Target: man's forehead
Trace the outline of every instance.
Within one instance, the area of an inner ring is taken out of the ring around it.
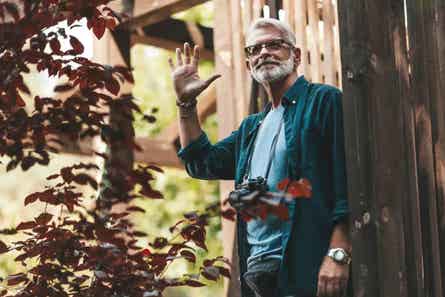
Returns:
[[[271,26],[269,27],[263,27],[252,30],[249,34],[246,39],[246,44],[247,46],[256,44],[267,41],[272,40],[278,39],[282,37],[280,30],[277,29]]]

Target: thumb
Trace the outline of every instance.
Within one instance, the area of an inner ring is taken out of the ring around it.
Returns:
[[[220,77],[222,76],[220,74],[216,74],[214,75],[209,78],[204,82],[205,86],[206,87],[207,87],[214,81]]]

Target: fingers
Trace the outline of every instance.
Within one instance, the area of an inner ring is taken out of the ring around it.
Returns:
[[[181,49],[177,48],[176,49],[176,56],[177,64],[178,66],[182,66],[183,65],[182,54]]]
[[[321,278],[318,280],[317,295],[315,296],[320,297],[326,297],[326,283],[324,279]]]
[[[199,62],[200,56],[200,50],[198,45],[195,45],[194,48],[193,53],[192,64],[196,67],[197,67]]]
[[[173,60],[170,56],[168,59],[168,61],[171,71],[174,71],[175,66],[174,65]]]
[[[217,74],[210,77],[210,78],[205,81],[205,85],[206,87],[208,86],[214,81],[220,77],[222,76],[219,74]]]
[[[189,64],[190,64],[191,60],[191,49],[189,43],[185,42],[187,43],[184,43],[184,53],[185,59],[184,61],[186,65]]]

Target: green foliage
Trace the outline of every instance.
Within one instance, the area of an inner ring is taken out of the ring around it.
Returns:
[[[190,211],[202,210],[208,205],[219,200],[219,190],[218,183],[214,181],[203,181],[192,179],[183,170],[171,169],[166,169],[164,173],[157,175],[154,187],[164,194],[165,199],[140,201],[138,205],[145,209],[147,213],[136,215],[134,219],[137,226],[140,226],[140,230],[149,234],[148,238],[141,241],[140,245],[146,247],[155,237],[162,236],[169,237],[170,233],[169,228],[182,218],[183,214]],[[152,137],[157,135],[170,124],[177,120],[177,109],[175,103],[175,97],[168,64],[168,57],[174,58],[174,53],[169,51],[147,46],[137,45],[132,48],[132,60],[137,62],[133,64],[135,83],[133,93],[144,113],[150,113],[154,109],[158,110],[155,114],[157,121],[150,124],[137,116],[134,125],[137,136]],[[207,231],[207,239],[208,253],[198,248],[198,257],[196,265],[200,265],[204,259],[223,255],[221,240],[221,219],[213,218]],[[197,22],[205,26],[211,26],[213,21],[213,7],[211,1],[177,14],[173,17],[180,19]],[[173,288],[166,291],[168,297],[188,297],[194,296],[213,297],[222,295],[223,281],[201,288]],[[203,123],[203,127],[212,141],[217,141],[217,125],[216,116],[212,115]],[[169,274],[177,275],[185,271],[193,271],[193,266],[185,261],[178,261],[169,270]],[[201,77],[206,78],[213,74],[214,70],[213,62],[207,61],[202,61],[199,66],[199,73]]]

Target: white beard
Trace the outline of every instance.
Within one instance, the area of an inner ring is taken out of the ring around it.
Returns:
[[[288,60],[280,62],[279,61],[280,65],[274,65],[270,68],[261,67],[258,69],[252,69],[251,74],[255,80],[259,83],[273,82],[281,80],[286,77],[294,71],[294,56],[295,55],[291,54]],[[276,60],[272,62],[277,62]]]

